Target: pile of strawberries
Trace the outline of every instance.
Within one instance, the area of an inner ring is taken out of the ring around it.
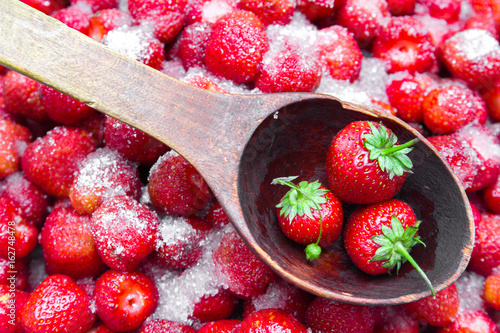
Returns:
[[[475,219],[476,238],[470,265],[457,282],[434,296],[410,304],[382,307],[345,304],[314,296],[280,279],[251,252],[235,231],[202,177],[184,158],[148,135],[104,115],[86,105],[6,68],[0,67],[0,332],[16,333],[67,332],[223,332],[399,332],[410,333],[499,332],[500,296],[500,83],[500,3],[492,0],[223,0],[21,0],[31,6],[127,56],[188,83],[209,90],[231,93],[323,92],[397,116],[422,132],[447,160],[469,196]],[[316,199],[307,204],[310,213],[331,200],[330,213],[321,215],[323,236],[313,235],[302,243],[326,246],[342,233],[360,234],[357,223],[385,211],[385,221],[395,229],[370,236],[371,255],[358,257],[356,241],[349,245],[353,261],[369,274],[385,272],[401,263],[387,254],[388,238],[401,233],[409,237],[408,244],[418,246],[417,222],[407,204],[389,199],[399,189],[399,172],[377,175],[390,178],[393,188],[358,195],[369,187],[359,178],[360,187],[345,186],[343,155],[332,148],[327,163],[330,175],[327,186],[336,198],[326,200],[322,196],[332,194],[317,183],[295,184],[287,177],[276,182],[304,188]],[[339,208],[339,200],[372,207],[346,217]],[[380,124],[364,124],[384,135],[388,134]],[[287,231],[290,238],[297,236],[296,229]],[[379,140],[369,139],[362,149]],[[288,214],[301,215],[288,206]],[[404,173],[408,160],[401,158]],[[369,201],[356,202],[361,196]]]

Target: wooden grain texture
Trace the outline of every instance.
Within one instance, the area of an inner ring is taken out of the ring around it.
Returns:
[[[57,89],[105,113],[140,129],[164,142],[189,160],[205,178],[242,237],[256,254],[283,278],[314,294],[345,302],[377,305],[403,303],[429,296],[430,292],[415,271],[405,265],[398,276],[371,277],[356,269],[345,254],[340,239],[313,264],[305,260],[303,248],[284,237],[276,220],[274,207],[284,193],[282,188],[269,184],[274,177],[300,175],[304,179],[325,181],[325,155],[333,136],[344,126],[355,120],[369,120],[382,121],[404,141],[417,137],[421,139],[411,154],[416,168],[397,197],[411,204],[422,221],[420,234],[428,246],[415,249],[413,254],[438,291],[453,283],[464,270],[470,257],[474,236],[472,213],[465,194],[448,165],[420,134],[399,119],[357,106],[341,102],[330,96],[308,94],[236,95],[214,93],[192,87],[112,51],[100,44],[16,0],[0,0],[0,63]]]

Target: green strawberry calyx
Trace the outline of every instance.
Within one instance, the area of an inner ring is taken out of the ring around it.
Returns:
[[[364,144],[365,148],[370,152],[369,156],[370,160],[377,160],[381,170],[388,173],[390,180],[395,176],[401,176],[406,172],[410,172],[413,165],[411,159],[406,155],[413,150],[412,146],[418,142],[419,138],[416,138],[400,145],[396,145],[398,138],[391,130],[389,135],[387,132],[387,128],[380,123],[378,129],[372,122],[368,122],[369,126],[371,130],[371,134],[366,134],[362,137],[365,139]]]
[[[292,182],[294,180],[298,178],[298,176],[290,176],[288,177],[283,177],[275,178],[271,184],[285,185],[291,188],[275,207],[280,208],[280,216],[284,216],[291,223],[296,216],[306,216],[313,219],[312,210],[314,209],[318,211],[320,224],[320,230],[318,238],[316,242],[308,245],[305,250],[307,259],[311,261],[316,260],[321,253],[321,247],[318,245],[321,238],[323,221],[319,205],[327,202],[325,195],[328,191],[326,188],[321,188],[321,184],[317,181],[312,182],[302,181],[297,185]]]
[[[391,227],[382,224],[382,234],[376,235],[371,238],[376,244],[381,246],[376,251],[371,261],[385,261],[381,266],[387,268],[389,273],[395,266],[398,273],[402,264],[408,261],[420,274],[429,287],[433,296],[435,296],[435,291],[430,281],[426,275],[409,253],[412,247],[418,243],[426,246],[420,239],[420,236],[415,236],[421,222],[417,221],[415,225],[409,226],[405,230],[400,221],[394,214],[391,218]]]

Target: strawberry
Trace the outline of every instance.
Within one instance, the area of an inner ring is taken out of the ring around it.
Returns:
[[[370,310],[367,306],[342,303],[320,297],[316,297],[310,304],[307,310],[306,317],[306,322],[313,333],[342,332],[346,332],[369,333],[373,332],[374,326],[374,319]]]
[[[228,93],[228,91],[218,85],[212,80],[206,77],[198,75],[195,74],[191,75],[188,74],[187,76],[183,78],[183,81],[191,85],[207,90],[217,92]]]
[[[81,162],[79,171],[70,189],[69,198],[74,208],[81,214],[87,213],[92,214],[104,200],[117,195],[127,195],[138,201],[141,194],[141,184],[137,167],[116,152],[107,148],[103,148],[91,153]]]
[[[235,328],[240,325],[241,321],[236,319],[222,319],[224,320],[220,320],[206,323],[198,329],[198,333],[232,333]]]
[[[297,185],[291,182],[299,176],[277,178],[272,181],[272,184],[276,184],[285,185],[291,188],[282,198],[276,206],[278,209],[277,213],[280,226],[285,235],[289,238],[300,244],[307,245],[305,249],[307,259],[312,261],[318,258],[321,252],[321,248],[329,246],[338,239],[341,233],[343,222],[343,211],[340,201],[329,191],[317,181],[313,182],[302,181]]]
[[[243,319],[239,326],[237,326],[233,333],[306,333],[307,329],[305,325],[299,322],[298,320],[288,313],[280,309],[271,309],[263,309],[258,311]]]
[[[8,71],[3,80],[3,103],[6,112],[12,114],[18,114],[37,121],[43,121],[47,119],[47,115],[44,108],[40,107],[40,97],[38,93],[38,89],[39,83],[34,80],[14,71]]]
[[[247,83],[253,81],[258,73],[260,64],[264,54],[268,51],[269,47],[266,32],[264,26],[257,16],[251,12],[243,10],[238,10],[229,13],[221,17],[214,23],[211,36],[206,47],[205,59],[205,63],[208,70],[217,76],[233,81],[238,84]]]
[[[114,9],[118,7],[118,0],[70,0],[70,4],[73,5],[79,4],[79,6],[90,6],[91,11],[94,13],[103,10],[110,9]]]
[[[230,221],[220,204],[216,201],[209,207],[204,218],[205,220],[208,224],[217,228],[221,228],[229,224],[231,222]]]
[[[96,40],[96,41],[100,42],[105,35],[110,31],[116,28],[121,27],[126,25],[129,26],[132,24],[132,18],[128,12],[124,12],[116,8],[111,8],[107,9],[103,9],[96,12],[90,17],[89,30],[89,36]]]
[[[485,277],[492,274],[494,268],[500,265],[500,215],[488,213],[483,213],[479,222],[475,224],[475,238],[474,247],[468,267],[468,269]]]
[[[240,0],[238,3],[238,8],[245,10],[250,11],[257,15],[257,16],[265,26],[273,24],[277,24],[284,25],[289,24],[291,20],[295,9],[295,5],[294,1],[288,0],[271,0],[264,2],[257,0]]]
[[[436,64],[435,47],[431,35],[419,20],[411,16],[393,17],[375,39],[373,47],[373,56],[383,60],[386,64],[387,72],[392,73],[408,70],[411,73],[430,71]]]
[[[169,150],[169,149],[166,145],[149,135],[131,126],[113,118],[107,116],[106,118],[104,131],[106,146],[111,149],[115,150],[129,160],[144,165],[153,165],[159,157]]]
[[[214,295],[208,294],[203,295],[200,300],[195,303],[193,313],[191,317],[201,322],[217,321],[229,318],[236,308],[238,304],[238,299],[226,289],[220,288],[218,292]]]
[[[416,236],[420,223],[417,219],[411,207],[403,201],[393,199],[388,201],[361,207],[355,210],[349,218],[345,227],[344,238],[344,243],[347,253],[357,267],[368,274],[377,275],[391,272],[395,267],[397,273],[402,264],[409,261],[420,274],[429,287],[433,295],[436,295],[431,283],[423,271],[414,260],[409,253],[414,245],[418,243],[423,244],[419,236]]]
[[[90,34],[89,33],[90,15],[91,13],[80,6],[74,5],[70,6],[62,9],[52,14],[53,17],[58,20],[70,27],[86,35]]]
[[[63,0],[22,0],[22,2],[48,15],[50,15],[55,12],[66,7],[67,3]]]
[[[388,0],[387,3],[388,9],[390,13],[394,16],[398,16],[411,15],[414,13],[416,4],[419,1],[415,0]]]
[[[450,24],[454,23],[458,21],[461,10],[461,0],[418,0],[419,8],[419,15],[427,14],[434,18],[444,20]]]
[[[216,271],[222,281],[228,286],[228,290],[239,298],[246,299],[261,294],[265,291],[266,286],[277,278],[274,272],[259,259],[250,249],[238,235],[235,231],[231,231],[225,234],[218,247],[214,250],[213,255]]]
[[[482,29],[468,29],[456,33],[445,41],[443,47],[443,60],[446,67],[455,78],[465,81],[471,88],[482,88],[492,86],[500,77],[500,45],[497,39],[487,31]]]
[[[0,332],[7,333],[24,333],[25,331],[22,327],[20,319],[20,314],[27,301],[28,301],[29,295],[28,293],[15,289],[11,289],[9,285],[0,285]]]
[[[489,117],[496,121],[500,120],[500,80],[497,80],[496,83],[489,87],[482,90],[481,95],[487,107],[487,110]]]
[[[64,274],[75,279],[80,279],[86,277],[95,277],[104,272],[106,268],[98,253],[96,245],[91,233],[90,222],[90,216],[78,214],[67,202],[52,210],[47,218],[41,230],[39,240],[42,247],[47,274]]]
[[[487,314],[480,310],[475,310],[477,311],[473,311],[460,314],[454,322],[444,327],[439,328],[436,333],[460,333],[464,332],[471,333],[496,333],[500,332],[498,328],[491,318]]]
[[[153,313],[157,306],[158,302],[158,291],[153,281],[147,275],[137,272],[125,273],[109,270],[97,279],[95,293],[95,304],[98,316],[112,331],[121,332],[131,331],[139,328],[149,316]]]
[[[19,170],[21,162],[21,157],[28,144],[31,142],[32,135],[29,129],[14,122],[4,119],[0,119],[0,179],[4,178],[14,173]]]
[[[438,86],[427,93],[422,103],[423,115],[423,120],[426,126],[434,133],[440,135],[454,133],[459,129],[473,122],[477,119],[478,111],[483,106],[477,102],[475,95],[470,89],[457,85],[450,85],[448,86]]]
[[[96,243],[98,253],[106,264],[113,269],[120,271],[132,271],[138,265],[140,261],[148,256],[155,248],[158,235],[158,227],[159,221],[157,215],[146,206],[127,196],[120,195],[109,198],[102,203],[92,215],[91,222],[91,226],[92,234]]]
[[[403,185],[406,178],[406,174],[412,167],[411,160],[406,156],[411,150],[410,146],[415,143],[416,139],[401,145],[397,145],[397,136],[381,124],[367,121],[357,121],[346,126],[334,138],[327,155],[327,171],[328,187],[340,201],[359,204],[366,204],[384,201],[393,197]]]
[[[498,214],[500,214],[500,177],[497,176],[495,183],[485,188],[482,194],[483,194],[483,198],[484,202],[489,210],[493,213]]]
[[[490,308],[496,310],[500,310],[500,275],[494,273],[494,274],[487,276],[484,285],[483,298]]]
[[[448,325],[455,320],[459,313],[460,299],[457,288],[455,284],[452,284],[438,293],[437,292],[435,297],[428,297],[418,301],[410,303],[404,305],[405,309],[413,316],[422,322],[430,325],[439,327]]]
[[[212,24],[207,22],[196,22],[184,28],[179,38],[178,45],[178,56],[181,60],[184,68],[187,70],[192,67],[203,67],[204,65],[205,52],[208,41],[209,41],[212,30]]]
[[[208,186],[202,177],[190,163],[185,158],[171,150],[161,157],[150,170],[148,187],[148,191],[152,204],[158,209],[166,213],[177,216],[191,216],[200,212],[206,207],[211,197],[211,193]]]
[[[137,333],[196,333],[195,329],[191,327],[181,323],[168,320],[164,319],[154,319],[144,324]]]
[[[49,333],[64,332],[85,333],[91,328],[95,320],[95,314],[91,309],[91,302],[89,296],[76,284],[74,280],[67,276],[58,274],[49,276],[43,280],[40,284],[31,294],[21,313],[21,321],[24,328],[27,332],[34,333]]]
[[[500,29],[500,5],[497,1],[493,0],[471,0],[470,3],[474,11],[477,15],[486,16],[488,20],[491,20],[495,24],[497,31]]]
[[[49,194],[59,198],[63,198],[69,195],[71,185],[73,182],[80,163],[88,154],[95,150],[95,147],[89,133],[81,129],[64,126],[60,126],[51,130],[44,136],[39,138],[33,142],[26,148],[21,161],[22,168],[27,178],[37,185]]]
[[[420,325],[417,319],[409,314],[405,311],[404,306],[396,305],[394,306],[377,306],[372,308],[372,312],[375,322],[374,333],[416,333],[420,332]]]
[[[13,282],[13,284],[17,290],[21,290],[22,291],[27,289],[28,280],[29,274],[29,270],[27,260],[21,258],[17,259],[13,262],[8,260],[9,259],[0,258],[0,285],[7,285],[11,286]],[[12,272],[15,272],[15,281],[12,280]]]
[[[106,116],[99,112],[97,112],[92,114],[88,117],[83,120],[72,125],[73,126],[87,131],[90,135],[94,143],[94,146],[98,147],[102,147],[104,143],[104,133]]]
[[[333,78],[339,80],[347,80],[353,82],[358,79],[361,69],[362,60],[363,56],[359,47],[351,33],[344,27],[335,25],[318,30],[317,37],[315,44],[315,53],[320,63],[328,74]]]
[[[287,45],[282,48],[272,49],[264,55],[262,67],[255,80],[255,86],[265,93],[288,92],[310,92],[315,90],[319,84],[321,77],[321,67],[318,61],[312,56],[289,45]]]

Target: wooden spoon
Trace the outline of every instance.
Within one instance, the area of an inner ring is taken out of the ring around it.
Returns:
[[[319,259],[311,263],[306,260],[303,247],[289,240],[282,234],[275,216],[275,206],[287,189],[269,184],[276,177],[298,175],[305,180],[319,180],[325,184],[325,155],[334,135],[347,124],[359,120],[381,121],[396,133],[402,143],[416,137],[421,140],[409,155],[416,166],[397,197],[409,203],[422,221],[419,233],[427,246],[416,246],[412,254],[438,291],[453,283],[465,269],[472,251],[474,232],[472,214],[466,195],[447,164],[430,144],[414,129],[399,119],[341,101],[326,95],[300,93],[239,95],[215,93],[192,87],[117,53],[16,0],[0,0],[0,63],[61,91],[110,116],[136,127],[162,141],[185,157],[205,178],[241,236],[256,254],[283,278],[316,295],[344,302],[376,305],[406,303],[429,296],[430,291],[418,273],[406,263],[398,275],[369,276],[354,267],[342,247],[342,240],[322,253]]]

